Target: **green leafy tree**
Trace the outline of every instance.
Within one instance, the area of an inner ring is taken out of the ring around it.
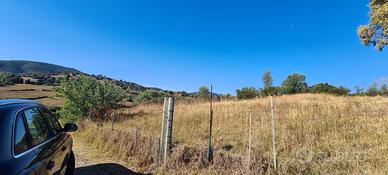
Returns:
[[[259,93],[258,90],[257,90],[253,87],[244,87],[244,88],[236,90],[237,98],[237,99],[241,100],[242,99],[252,99],[258,97]]]
[[[63,107],[60,112],[63,118],[68,121],[74,121],[81,117],[87,116],[90,114],[94,117],[102,118],[104,112],[113,108],[116,108],[118,104],[126,99],[127,95],[123,89],[107,81],[99,81],[89,77],[85,76],[81,76],[73,79],[63,80],[59,86],[54,88],[57,95],[64,98],[65,102]]]
[[[362,44],[368,46],[372,44],[374,46],[380,51],[388,44],[388,0],[370,0],[369,6],[370,10],[369,16],[370,20],[368,24],[359,26],[358,30],[358,34]]]
[[[149,102],[162,102],[164,98],[164,97],[168,96],[168,94],[164,92],[156,90],[150,89],[142,92],[136,97],[135,101],[136,103]]]
[[[308,88],[308,86],[306,82],[305,83],[306,78],[304,75],[295,73],[288,76],[287,79],[282,82],[282,93],[285,94],[291,94],[302,93],[307,92]]]
[[[204,86],[200,86],[202,87],[199,87],[198,96],[202,98],[205,98],[209,96],[210,94],[208,87]]]

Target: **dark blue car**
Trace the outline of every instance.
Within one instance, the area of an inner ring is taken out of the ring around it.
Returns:
[[[46,107],[36,101],[26,100],[0,100],[0,174],[9,175],[20,175],[24,174],[33,175],[58,175],[62,174],[69,175],[73,174],[75,166],[75,159],[72,150],[73,138],[66,132],[72,132],[77,130],[77,126],[72,123],[66,123],[63,128],[58,121]]]

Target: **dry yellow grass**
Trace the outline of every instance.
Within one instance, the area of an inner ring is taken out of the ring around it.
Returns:
[[[91,123],[84,123],[76,137],[84,139],[98,148],[134,165],[138,171],[152,171],[158,174],[241,174],[246,173],[256,174],[275,173],[272,168],[270,115],[268,98],[254,100],[215,102],[214,109],[213,141],[215,152],[215,158],[213,166],[206,167],[204,162],[206,151],[208,128],[209,103],[183,103],[178,101],[175,107],[173,133],[174,148],[170,160],[162,165],[158,164],[156,153],[158,139],[160,132],[162,104],[141,105],[134,108],[117,111],[118,117],[114,132],[110,127],[110,121],[105,122],[101,127]],[[328,95],[318,95],[304,94],[278,97],[274,97],[278,148],[279,174],[388,174],[388,110],[388,99],[381,97],[336,97]],[[64,100],[55,97],[51,86],[19,85],[0,87],[0,98],[27,98],[48,97],[40,100],[43,104],[60,106]],[[248,115],[253,117],[253,147],[251,165],[247,166],[248,128]]]
[[[219,102],[214,103],[214,112],[213,139],[215,154],[214,164],[206,168],[204,166],[204,157],[206,150],[208,127],[209,104],[204,103],[184,104],[176,103],[174,116],[173,135],[174,148],[170,160],[164,165],[158,165],[155,152],[160,131],[162,105],[144,105],[119,111],[120,119],[115,126],[115,130],[111,132],[109,120],[101,126],[89,123],[84,123],[79,136],[86,139],[102,150],[110,152],[120,158],[131,162],[141,171],[153,171],[159,174],[258,174],[275,173],[272,168],[272,151],[269,98],[252,100]],[[277,174],[388,174],[388,99],[381,97],[336,97],[328,95],[316,95],[304,94],[278,97],[274,97],[277,135],[278,160],[279,164]],[[253,123],[253,148],[251,164],[247,166],[248,128],[248,115],[252,115]]]
[[[17,85],[13,85],[0,87],[0,99],[19,98],[35,98],[44,97],[46,98],[39,99],[40,102],[46,105],[53,106],[61,106],[63,103],[63,99],[57,97],[56,98],[54,93],[52,90],[52,86],[35,85],[25,84],[15,84]]]

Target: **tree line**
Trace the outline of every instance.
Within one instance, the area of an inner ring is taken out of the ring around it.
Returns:
[[[328,83],[320,83],[309,86],[306,81],[306,76],[302,74],[295,73],[287,76],[287,78],[282,82],[280,86],[273,86],[273,79],[270,71],[265,71],[262,76],[262,81],[264,85],[262,88],[249,87],[245,87],[236,90],[236,99],[249,99],[273,95],[297,94],[302,93],[313,93],[318,94],[322,93],[327,94],[342,96],[352,95],[353,96],[378,96],[376,95],[384,96],[388,96],[388,88],[386,84],[382,84],[379,88],[375,82],[365,90],[356,86],[356,93],[351,93],[351,90],[345,87],[341,86],[335,86]]]

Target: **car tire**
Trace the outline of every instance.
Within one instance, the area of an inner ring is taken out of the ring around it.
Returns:
[[[73,151],[72,152],[71,150],[70,155],[67,167],[65,173],[65,175],[72,175],[74,174],[75,166],[75,157]]]

